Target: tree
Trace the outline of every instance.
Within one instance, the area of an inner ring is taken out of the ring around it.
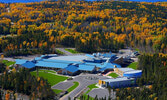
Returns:
[[[4,59],[4,55],[2,53],[1,55],[1,59],[3,60]]]
[[[10,98],[10,94],[7,92],[5,95],[5,100],[9,100]]]
[[[107,87],[109,94],[109,100],[111,97],[111,87],[109,86]]]
[[[0,89],[0,97],[2,100],[2,91]]]
[[[5,64],[4,64],[0,62],[0,73],[3,73],[4,72],[6,68],[5,69]]]

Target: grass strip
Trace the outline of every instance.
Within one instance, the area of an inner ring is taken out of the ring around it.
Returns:
[[[73,81],[74,85],[70,87],[67,91],[70,92],[72,91],[79,86],[79,83],[78,82],[74,82]]]

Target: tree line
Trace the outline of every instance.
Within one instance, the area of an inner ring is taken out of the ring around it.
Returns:
[[[136,47],[142,51],[149,52],[160,52],[165,53],[167,52],[166,41],[165,37],[167,32],[166,24],[167,8],[166,10],[167,5],[163,2],[154,3],[138,2],[116,1],[95,2],[79,1],[73,1],[67,0],[61,1],[57,1],[47,2],[45,1],[37,3],[18,3],[6,4],[0,3],[0,36],[1,34],[0,43],[0,52],[8,52],[8,55],[15,54],[21,54],[46,53],[45,51],[51,53],[50,49],[56,47],[60,45],[67,47],[76,47],[77,50],[84,52],[104,51],[113,50],[113,52],[117,52],[119,48],[123,48],[127,46]],[[14,49],[14,53],[10,52]],[[23,48],[28,48],[26,50]]]

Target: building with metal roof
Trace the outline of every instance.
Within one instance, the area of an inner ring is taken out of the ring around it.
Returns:
[[[134,69],[130,68],[114,68],[114,72],[122,76],[123,76],[124,73],[130,71],[134,71]]]
[[[89,58],[94,58],[94,56],[89,54],[84,55]]]
[[[71,75],[76,75],[78,71],[78,67],[73,65],[70,65],[66,67],[66,68],[58,70],[57,72],[58,74]]]
[[[93,65],[91,65],[79,64],[78,70],[82,71],[91,72],[95,71],[95,66]]]
[[[40,57],[42,58],[46,56],[47,55],[41,55]]]
[[[68,71],[73,73],[73,71],[71,70],[78,71],[88,71],[86,72],[100,71],[102,72],[108,69],[112,69],[113,70],[117,65],[117,68],[120,68],[121,66],[110,62],[110,57],[112,57],[116,56],[111,53],[106,54],[96,53],[92,54],[94,55],[86,54],[85,56],[81,55],[77,56],[63,56],[57,57],[57,55],[41,55],[40,57],[36,57],[31,63],[26,60],[18,59],[16,60],[16,64],[24,65],[23,67],[29,68],[36,67],[45,68],[49,68],[57,70],[61,70],[60,69]],[[86,61],[83,59],[87,57],[90,60]],[[78,59],[80,60],[75,60]],[[82,58],[83,60],[81,60]],[[35,67],[34,65],[35,63]],[[64,59],[66,60],[63,60]],[[28,63],[25,63],[26,62]],[[75,66],[77,67],[74,67]]]
[[[25,63],[29,60],[21,59],[15,59],[16,63],[14,64],[20,65]]]
[[[98,85],[102,87],[108,87],[109,86],[113,88],[127,87],[135,84],[135,79],[133,78],[121,77],[123,78],[118,78],[112,79],[114,78],[108,79],[99,80]]]
[[[35,56],[34,61],[37,61],[42,60],[42,57],[36,57]]]
[[[99,68],[103,68],[103,66],[104,68],[103,63],[96,63],[90,62],[86,62],[82,64],[89,65],[93,65]]]
[[[131,68],[114,68],[114,72],[115,72],[120,75],[126,77],[133,78],[131,77],[136,78],[141,77],[142,73],[142,70],[135,70]]]
[[[48,59],[42,59],[42,61],[47,62],[60,63],[72,64],[73,63],[78,63],[78,64],[82,62],[72,61],[60,60]]]
[[[70,61],[74,61],[81,62],[85,59],[88,58],[84,55],[73,55],[69,56],[60,56],[48,58],[54,60],[59,60]]]
[[[116,55],[111,53],[112,52],[108,53],[103,53],[105,54],[97,53],[93,53],[92,55],[88,54],[84,55],[88,58],[83,60],[84,62],[88,62],[101,63],[105,62],[109,59],[110,62],[112,62],[116,59],[117,59]]]
[[[35,65],[35,66],[42,67],[55,68],[59,69],[66,68],[69,64],[68,63],[64,63],[52,62],[38,61]]]
[[[27,68],[31,68],[35,67],[35,63],[31,62],[32,61],[28,61],[23,64],[20,65],[24,67]]]
[[[111,53],[106,53],[101,56],[104,56],[106,58],[111,58],[116,57],[116,55]]]
[[[66,70],[72,72],[73,73],[78,71],[78,67],[73,65],[69,65],[69,66],[65,68]]]
[[[134,69],[130,68],[118,68],[120,71],[125,72],[134,71]]]
[[[137,78],[141,77],[142,73],[142,70],[135,70],[133,71],[126,72],[122,75],[125,77],[132,78]]]
[[[115,68],[120,68],[122,67],[118,64],[107,62],[105,62],[102,67],[103,68],[99,69],[99,71],[104,72],[106,70],[113,70]]]

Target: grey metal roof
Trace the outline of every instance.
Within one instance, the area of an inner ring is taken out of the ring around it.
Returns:
[[[70,56],[62,56],[52,57],[48,59],[56,60],[60,60],[71,61],[75,61],[80,62],[85,59],[88,58],[84,55],[74,55]]]
[[[49,59],[42,59],[42,61],[47,62],[60,63],[65,63],[69,64],[74,63],[80,63],[82,62],[72,61],[61,60]]]
[[[129,74],[138,73],[142,72],[142,70],[135,70],[131,71],[125,72],[125,74]]]
[[[130,71],[134,71],[134,69],[130,68],[117,68],[121,71],[126,72]]]
[[[123,77],[121,78],[117,78],[113,79],[115,78],[107,79],[102,80],[102,81],[109,82],[117,82],[130,80],[134,80],[134,78],[131,78]]]

